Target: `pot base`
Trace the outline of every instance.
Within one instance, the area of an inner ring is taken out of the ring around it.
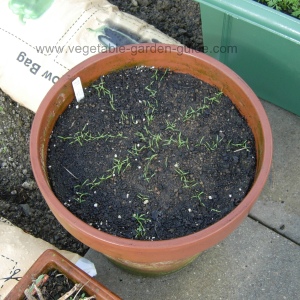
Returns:
[[[194,261],[198,256],[202,254],[202,252],[186,259],[179,260],[173,261],[156,262],[148,263],[139,263],[131,261],[119,259],[117,260],[105,255],[108,260],[118,267],[132,274],[145,276],[154,277],[170,274],[178,271],[185,267]]]

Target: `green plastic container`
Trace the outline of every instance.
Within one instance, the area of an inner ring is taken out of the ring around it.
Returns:
[[[200,5],[205,53],[217,59],[227,65],[243,78],[251,87],[259,97],[294,113],[300,116],[300,20],[294,18],[251,0],[196,0]]]

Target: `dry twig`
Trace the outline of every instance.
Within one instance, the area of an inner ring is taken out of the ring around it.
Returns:
[[[34,282],[33,286],[34,284],[34,288],[37,293],[39,300],[44,300],[44,298],[41,291],[37,286],[35,282]]]
[[[65,300],[69,297],[75,292],[81,289],[82,288],[82,284],[78,283],[80,284],[75,284],[73,288],[57,300]]]
[[[32,296],[30,290],[28,289],[27,288],[24,292],[25,295],[28,300],[36,300],[36,298]]]

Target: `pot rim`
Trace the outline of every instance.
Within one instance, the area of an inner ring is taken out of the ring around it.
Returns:
[[[248,98],[251,98],[257,114],[261,123],[263,141],[264,145],[261,162],[261,168],[256,173],[256,177],[252,186],[248,193],[238,206],[223,218],[215,223],[204,229],[194,233],[185,236],[167,240],[152,241],[136,240],[119,237],[98,230],[89,225],[73,215],[56,197],[49,185],[40,160],[41,155],[39,146],[41,133],[43,129],[41,126],[44,115],[48,108],[50,99],[55,95],[59,95],[62,88],[77,77],[77,73],[87,67],[92,65],[100,59],[104,60],[115,55],[122,55],[122,53],[116,53],[118,48],[112,52],[105,52],[97,54],[85,60],[67,72],[49,91],[41,103],[36,113],[32,126],[30,141],[30,156],[33,172],[38,186],[43,195],[47,194],[51,201],[44,197],[51,210],[53,206],[57,213],[56,217],[64,216],[68,221],[67,228],[78,228],[90,238],[95,238],[100,242],[102,241],[109,244],[124,247],[128,249],[138,249],[145,252],[162,249],[166,247],[176,249],[186,245],[192,245],[210,237],[214,240],[215,245],[219,240],[214,239],[213,235],[222,230],[224,226],[229,226],[240,218],[245,211],[249,211],[265,185],[271,167],[273,146],[271,128],[265,111],[260,101],[252,90],[243,79],[240,78],[234,71],[215,59],[201,52],[181,46],[184,50],[182,55],[178,56],[178,60],[188,56],[206,63],[212,65],[228,77],[234,82],[239,85]],[[134,46],[143,48],[143,53],[151,54],[151,48],[156,44],[147,43]],[[162,48],[170,47],[172,53],[178,51],[178,45],[159,44]],[[123,47],[125,54],[132,50],[133,45]]]

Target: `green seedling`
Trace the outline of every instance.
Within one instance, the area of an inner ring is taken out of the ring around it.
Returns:
[[[114,158],[113,165],[112,169],[108,170],[108,172],[112,171],[112,174],[120,174],[121,172],[124,173],[126,169],[130,167],[131,165],[129,161],[129,157],[127,155],[126,159],[121,160],[119,159]]]
[[[5,154],[8,152],[8,148],[7,147],[3,141],[1,141],[0,153]]]
[[[77,184],[79,185],[74,186],[76,197],[75,196],[75,201],[79,202],[77,203],[81,203],[85,202],[86,199],[85,198],[91,194],[84,192],[80,191],[85,188],[88,184],[89,179],[87,179],[81,184]]]
[[[152,156],[145,159],[147,162],[146,166],[145,164],[144,172],[147,173],[149,169],[149,167],[153,159],[154,160],[156,156],[157,158],[157,154],[153,154]]]
[[[235,143],[237,144],[231,143],[231,140],[228,144],[230,147],[230,145],[232,146],[237,148],[239,148],[235,150],[232,152],[237,152],[245,150],[248,152],[250,152],[249,148],[247,144],[247,140],[243,141],[245,142],[239,143]]]
[[[98,93],[98,97],[100,98],[102,93],[105,97],[105,95],[108,95],[110,100],[109,101],[110,106],[112,109],[112,110],[116,111],[116,109],[114,105],[114,95],[111,93],[112,92],[105,87],[105,83],[102,78],[101,81],[98,85],[92,85],[92,87],[96,89]]]
[[[151,141],[151,145],[155,144],[156,147],[159,148],[159,142],[163,140],[162,139],[161,134],[153,134],[151,138],[152,142]]]
[[[128,120],[128,116],[126,114],[125,115],[123,111],[121,111],[121,122],[124,126],[124,123]]]
[[[156,80],[158,80],[158,69],[155,69],[155,73],[150,77],[153,78]]]
[[[78,184],[74,186],[76,197],[75,196],[75,201],[79,202],[77,203],[82,203],[86,200],[85,198],[91,194],[83,192],[80,190],[84,189],[85,185],[86,187],[89,180],[87,178],[82,184]]]
[[[102,134],[98,133],[97,135],[93,136],[88,129],[87,131],[86,128],[87,124],[86,124],[81,131],[76,132],[74,135],[74,136],[65,137],[61,136],[57,136],[61,139],[64,140],[70,140],[70,144],[73,144],[77,142],[82,146],[84,142],[86,142],[103,139],[107,140],[111,139],[120,138],[128,138],[123,136],[123,133],[118,133],[117,135],[107,134]]]
[[[203,136],[195,146],[201,146],[203,144],[204,136]]]
[[[75,199],[75,201],[76,201],[81,204],[82,203],[86,201],[85,197],[89,195],[89,193],[75,192],[77,196]]]
[[[219,213],[222,211],[215,209],[211,209],[211,211]]]
[[[151,135],[151,133],[149,129],[148,130],[147,126],[144,126],[143,128],[148,135]]]
[[[135,120],[133,115],[131,115],[131,118],[132,124],[136,124],[139,123]]]
[[[149,196],[141,194],[140,192],[137,196],[141,201],[145,204],[149,202]]]
[[[193,198],[197,198],[199,200],[200,206],[201,204],[204,208],[205,206],[205,205],[202,201],[202,195],[205,193],[203,192],[197,192],[197,194],[191,197]]]
[[[175,170],[176,172],[180,177],[181,181],[184,181],[186,177],[189,173],[187,172],[185,172],[178,167],[177,166]]]
[[[180,177],[181,182],[183,183],[183,187],[186,188],[191,188],[197,185],[197,183],[193,180],[189,180],[188,178],[189,172],[186,172],[182,170],[178,167],[175,167],[175,171]]]
[[[159,142],[163,140],[162,139],[161,134],[152,134],[149,129],[145,126],[144,127],[145,132],[146,130],[146,134],[145,134],[141,132],[140,131],[135,133],[136,136],[139,137],[140,141],[144,143],[145,143],[145,148],[149,149],[154,152],[156,152],[155,150],[155,146],[158,150],[159,148]]]
[[[143,99],[143,104],[144,102],[145,106],[151,108],[149,109],[153,109],[153,112],[157,106],[157,102],[156,101],[156,106],[149,101],[147,100],[148,101],[144,100]]]
[[[211,142],[211,143],[207,142],[203,145],[209,150],[212,151],[216,150],[218,146],[223,139],[222,137],[221,140],[217,134],[216,139],[216,140]]]
[[[155,176],[155,173],[151,174],[151,175],[147,173],[144,173],[143,176],[144,176],[144,180],[149,183],[152,177]]]
[[[134,144],[134,146],[130,149],[132,150],[128,150],[128,154],[129,153],[134,156],[138,156],[140,153],[142,151],[147,148],[145,147],[147,146],[142,145],[144,146],[140,147],[138,145]]]
[[[113,177],[112,176],[111,174],[107,176],[102,175],[101,177],[97,178],[96,178],[91,182],[86,185],[90,186],[90,189],[93,189],[100,185],[105,181]]]
[[[155,71],[153,75],[152,74],[151,78],[154,78],[157,82],[158,80],[162,81],[165,76],[169,70],[170,69],[165,69],[165,71],[163,75],[162,75],[160,79],[159,80],[158,70],[159,69],[155,69]]]
[[[184,181],[183,182],[183,188],[191,188],[196,186],[197,184],[198,183],[193,180],[186,180]]]
[[[147,137],[141,132],[136,132],[135,134],[138,138],[139,136],[140,141],[144,142],[145,144],[147,141]]]
[[[88,181],[90,180],[86,179],[82,184],[79,184],[74,187],[76,189],[81,189],[88,185]]]
[[[59,136],[57,137],[63,140],[71,140],[70,143],[71,144],[78,142],[82,147],[83,143],[84,142],[89,141],[93,139],[91,134],[87,129],[87,131],[85,130],[87,125],[88,124],[85,124],[82,130],[75,133],[74,136],[65,137],[61,136]]]
[[[116,109],[114,105],[114,95],[113,94],[109,94],[109,98],[110,98],[109,102],[110,106],[112,109],[112,110],[116,111]]]
[[[104,95],[111,95],[110,89],[109,91],[106,87],[105,89],[105,83],[101,77],[101,80],[99,84],[97,85],[92,85],[93,89],[94,87],[98,93],[98,97],[101,97],[101,92]]]
[[[136,213],[137,214],[133,214],[133,218],[137,221],[138,225],[138,226],[136,230],[136,236],[134,237],[139,238],[145,236],[146,232],[146,230],[144,226],[146,223],[150,221],[150,220],[146,218],[144,214],[140,214]]]
[[[165,166],[167,169],[168,165],[168,157],[166,157],[165,160]]]
[[[95,140],[101,139],[105,139],[106,141],[110,139],[122,138],[127,139],[127,137],[123,136],[123,133],[119,133],[115,135],[109,134],[99,134],[98,132],[98,135],[92,138]]]
[[[194,118],[197,113],[197,111],[191,107],[184,113],[186,114],[182,115],[180,112],[181,117],[182,117],[184,122],[185,122],[193,118]]]
[[[135,145],[132,149],[132,150],[131,154],[136,155],[143,149],[146,148],[151,150],[151,151],[155,152],[154,147],[159,148],[159,142],[163,140],[162,139],[161,134],[152,134],[145,125],[144,128],[146,132],[147,135],[139,131],[134,134],[139,138],[141,142],[145,143],[145,144],[142,148],[142,149],[137,149],[137,147]]]
[[[147,144],[146,148],[151,150],[151,151],[155,152],[154,145],[154,141],[152,137],[150,137],[147,142]]]
[[[209,108],[209,106],[205,104],[204,105],[197,108],[197,116],[198,116],[203,113],[204,110]]]
[[[184,122],[188,121],[189,120],[194,119],[200,115],[202,114],[205,109],[209,108],[209,106],[205,104],[202,106],[200,106],[195,109],[191,107],[188,109],[187,110],[184,115],[180,113],[181,117],[182,117]]]
[[[189,150],[188,138],[185,140],[182,139],[181,134],[182,136],[181,131],[178,135],[178,141],[177,139],[178,148],[180,148],[184,146],[186,146]]]
[[[176,131],[180,131],[177,129],[176,128],[176,122],[171,122],[167,120],[166,119],[166,123],[167,127],[166,125],[166,130]]]
[[[146,86],[145,89],[150,93],[150,97],[153,97],[153,99],[156,95],[157,91],[151,88],[152,83],[153,85],[153,80],[150,84],[151,85]]]
[[[157,154],[153,154],[152,156],[145,159],[147,162],[144,168],[143,172],[143,176],[146,181],[149,182],[150,180],[155,174],[151,174],[150,176],[149,171],[149,167],[151,163],[155,158],[156,156],[157,158]]]
[[[220,99],[223,94],[223,92],[218,92],[220,93],[216,93],[213,97],[208,98],[210,97],[206,97],[204,98],[204,102],[205,104],[208,100],[209,103],[215,103],[213,102],[219,103],[220,101]]]
[[[259,3],[262,3],[267,5],[279,11],[291,12],[291,15],[297,18],[300,18],[300,4],[299,0],[258,0]]]
[[[164,142],[163,146],[164,145],[165,146],[173,144],[171,143],[176,143],[176,140],[173,139],[173,134],[169,139],[165,139]]]
[[[147,162],[148,160],[148,166],[152,161],[152,159],[153,161],[156,156],[157,158],[157,154],[153,154],[152,156],[145,159]]]
[[[166,69],[164,73],[160,79],[161,82],[165,76],[169,70],[170,69]]]
[[[148,108],[145,114],[145,115],[147,122],[148,127],[150,125],[154,119],[154,114],[153,116],[154,110],[154,108],[152,111],[149,109]]]

